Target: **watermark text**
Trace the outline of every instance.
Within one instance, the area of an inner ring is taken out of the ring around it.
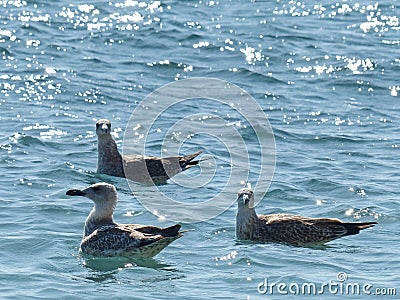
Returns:
[[[327,282],[318,284],[310,282],[297,283],[295,282],[288,283],[284,282],[269,282],[267,277],[263,282],[259,283],[257,289],[259,294],[267,294],[271,295],[275,294],[286,295],[290,294],[293,295],[320,295],[324,294],[343,295],[366,295],[393,296],[397,294],[396,288],[392,287],[374,287],[372,283],[364,282],[366,283],[360,283],[348,281],[348,275],[344,272],[339,272],[336,277],[336,280],[330,280]]]

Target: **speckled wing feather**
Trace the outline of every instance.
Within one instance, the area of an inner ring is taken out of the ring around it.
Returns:
[[[148,182],[151,180],[166,180],[198,163],[198,161],[193,161],[193,159],[199,155],[203,151],[199,151],[186,156],[175,156],[163,158],[148,156],[127,155],[123,156],[123,164],[125,175],[125,177],[134,181],[143,182]]]
[[[174,240],[183,235],[171,237],[164,237],[162,234],[162,229],[160,229],[160,234],[150,234],[141,232],[140,230],[149,226],[147,226],[132,224],[127,225],[122,224],[118,225],[103,226],[97,229],[83,240],[81,244],[81,251],[86,254],[105,257],[110,256],[126,256],[147,257],[151,257],[159,252]]]
[[[123,166],[126,178],[139,182],[150,183],[154,180],[166,180],[180,172],[181,170],[179,166],[178,159],[173,163],[169,160],[162,160],[161,158],[153,157],[147,157],[132,155],[127,155],[123,157]],[[173,172],[167,173],[166,168],[175,170]]]
[[[169,178],[181,172],[183,170],[182,169],[179,163],[179,157],[158,158],[154,157],[146,157],[145,162],[146,160],[146,166],[148,170],[151,177],[156,179],[159,178]]]
[[[256,239],[268,241],[278,242],[301,245],[303,244],[324,243],[346,235],[348,234],[348,231],[342,222],[337,219],[316,219],[293,215],[279,214],[273,215],[258,215],[260,223],[255,230],[254,234]]]

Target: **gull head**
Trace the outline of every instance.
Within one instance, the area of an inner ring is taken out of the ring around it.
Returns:
[[[254,208],[254,193],[252,189],[247,187],[245,188],[243,188],[238,191],[238,196],[237,200],[238,204],[238,209],[250,209]]]
[[[94,202],[96,206],[109,207],[114,207],[116,203],[117,199],[117,193],[116,188],[112,185],[107,183],[101,182],[102,183],[97,183],[90,186],[84,189],[74,189],[66,191],[66,195],[73,196],[82,196],[86,197],[90,199]]]
[[[98,137],[106,135],[110,135],[111,133],[111,123],[109,120],[105,119],[101,119],[96,122],[96,133]]]

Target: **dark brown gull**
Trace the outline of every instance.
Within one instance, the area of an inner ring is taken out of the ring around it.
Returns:
[[[106,183],[96,183],[82,190],[78,189],[67,190],[66,195],[73,196],[84,196],[90,199],[94,202],[94,206],[87,218],[85,224],[83,238],[80,245],[80,251],[85,254],[102,257],[111,257],[115,256],[149,258],[154,256],[175,240],[183,236],[179,231],[181,227],[179,224],[166,228],[136,224],[118,224],[113,221],[113,214],[117,201],[117,191],[113,185]]]
[[[244,188],[239,190],[237,199],[238,205],[238,209],[236,219],[236,235],[238,240],[246,240],[264,243],[273,242],[302,246],[322,244],[344,236],[357,234],[362,230],[374,226],[378,222],[347,223],[335,218],[310,218],[297,215],[283,214],[257,215],[254,208],[254,192],[249,188]]]
[[[119,152],[115,141],[111,134],[111,122],[106,119],[101,119],[96,122],[96,132],[98,139],[98,163],[97,172],[108,175],[127,178],[133,181],[148,184],[153,182],[160,183],[164,182],[173,176],[198,164],[199,160],[193,160],[203,152],[199,151],[188,155],[182,156],[176,156],[161,158],[149,156],[133,155],[126,155],[122,156]]]

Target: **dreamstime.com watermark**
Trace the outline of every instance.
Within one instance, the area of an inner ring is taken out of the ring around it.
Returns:
[[[378,296],[392,296],[397,295],[397,290],[393,287],[376,287],[371,283],[357,283],[348,280],[348,275],[344,272],[338,272],[335,280],[330,280],[327,282],[319,284],[310,282],[297,283],[293,282],[289,283],[283,282],[269,282],[267,277],[263,282],[258,284],[257,289],[258,293],[268,295],[321,295],[325,294],[340,295],[355,295]]]

